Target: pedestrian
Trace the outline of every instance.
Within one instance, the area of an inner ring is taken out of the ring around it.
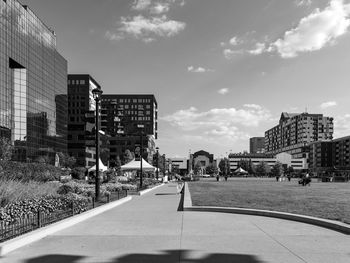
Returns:
[[[217,173],[216,176],[217,181],[219,181],[219,173]]]
[[[225,181],[227,181],[228,177],[228,175],[226,173],[225,175],[224,178],[225,176]]]

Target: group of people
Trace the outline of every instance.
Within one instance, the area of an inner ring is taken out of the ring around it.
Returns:
[[[307,173],[299,180],[299,184],[301,184],[303,186],[309,185],[310,187],[311,183],[311,179],[309,174]]]

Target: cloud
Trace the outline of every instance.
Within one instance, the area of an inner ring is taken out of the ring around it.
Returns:
[[[295,0],[295,4],[299,7],[304,6],[310,6],[312,4],[312,0]]]
[[[219,94],[224,95],[228,93],[229,93],[229,89],[227,88],[221,88],[223,89],[219,89],[218,92]]]
[[[248,53],[252,54],[253,55],[259,55],[266,51],[266,47],[265,43],[261,43],[260,42],[256,43],[256,44],[254,49],[248,51]]]
[[[350,13],[350,4],[344,4],[344,0],[331,0],[328,6],[324,10],[316,9],[309,15],[301,19],[297,27],[285,32],[283,37],[272,43],[268,51],[272,51],[276,50],[282,58],[291,58],[295,57],[302,52],[309,52],[319,50],[327,45],[327,44],[334,43],[335,39],[346,33],[350,23],[349,17]]]
[[[258,123],[268,120],[271,116],[270,112],[259,105],[254,105],[256,106],[246,109],[224,108],[219,109],[215,108],[205,112],[200,112],[194,107],[187,109],[178,111],[173,114],[163,117],[162,119],[169,122],[174,126],[178,126],[184,130],[194,130],[202,127],[206,128],[212,126],[232,126],[232,124],[245,126],[250,127],[256,127],[260,124]]]
[[[160,14],[168,12],[170,9],[170,4],[168,3],[156,3],[155,5],[151,7],[150,12],[152,14]]]
[[[187,109],[176,111],[175,113],[159,118],[162,120],[167,122],[174,127],[179,128],[184,135],[190,134],[203,137],[204,141],[216,140],[221,139],[224,144],[226,140],[235,141],[241,139],[246,139],[250,137],[244,128],[259,127],[260,123],[271,120],[271,112],[260,106],[256,105],[256,107],[242,109],[228,108],[222,108],[218,109],[216,108],[201,112],[193,106]]]
[[[350,134],[350,114],[346,114],[342,116],[336,116],[338,117],[334,118],[334,138],[344,137],[345,136],[349,136]]]
[[[134,10],[140,11],[143,10],[147,9],[151,4],[151,0],[135,0],[131,8]]]
[[[125,35],[130,35],[136,38],[146,39],[150,39],[151,36],[169,37],[173,36],[177,34],[181,31],[185,29],[186,25],[185,23],[173,20],[169,20],[166,15],[159,17],[155,17],[147,18],[141,15],[131,17],[121,17],[121,27],[117,29],[119,33],[114,34],[120,39],[125,38]]]
[[[238,37],[234,36],[236,37],[232,37],[229,41],[230,44],[234,46],[238,45],[240,43],[240,39],[239,41]]]
[[[202,68],[204,67],[199,67],[195,68],[194,66],[190,66],[187,68],[188,72],[197,73],[213,72],[215,70],[210,69]]]
[[[327,101],[329,102],[325,102],[320,105],[321,110],[322,109],[325,109],[331,107],[333,107],[337,105],[337,102],[333,101]]]
[[[235,50],[229,49],[225,49],[224,48],[223,53],[226,59],[231,59],[237,55],[242,54],[245,52],[242,50]]]

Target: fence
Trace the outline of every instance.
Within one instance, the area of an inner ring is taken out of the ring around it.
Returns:
[[[57,211],[50,213],[45,213],[41,211],[31,214],[23,216],[25,217],[20,218],[13,223],[8,224],[3,221],[0,221],[0,242],[8,240],[24,234],[34,230],[48,225],[59,221],[72,216],[77,212],[72,202],[70,207],[65,210],[61,211]],[[127,190],[121,190],[123,191],[113,192],[97,202],[92,197],[92,202],[88,204],[87,211],[95,207],[126,197],[128,194]]]

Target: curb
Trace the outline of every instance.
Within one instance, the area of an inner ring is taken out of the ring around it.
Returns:
[[[188,189],[188,185],[189,184],[185,183],[184,200],[183,211],[209,212],[231,213],[236,214],[240,214],[271,217],[288,220],[300,222],[314,225],[326,228],[343,233],[344,234],[350,235],[350,225],[332,220],[323,219],[315,217],[289,213],[274,211],[254,209],[243,208],[229,207],[224,207],[202,206],[192,206],[192,202],[190,193]]]
[[[98,207],[68,218],[49,225],[30,232],[26,234],[22,235],[10,240],[0,243],[0,257],[14,250],[39,240],[49,235],[69,227],[81,222],[92,217],[102,213],[113,208],[123,204],[131,200],[132,198],[131,196],[127,196],[127,197]]]
[[[156,186],[152,188],[140,191],[139,194],[140,196],[145,194],[162,186],[166,184],[163,183],[161,184]]]

